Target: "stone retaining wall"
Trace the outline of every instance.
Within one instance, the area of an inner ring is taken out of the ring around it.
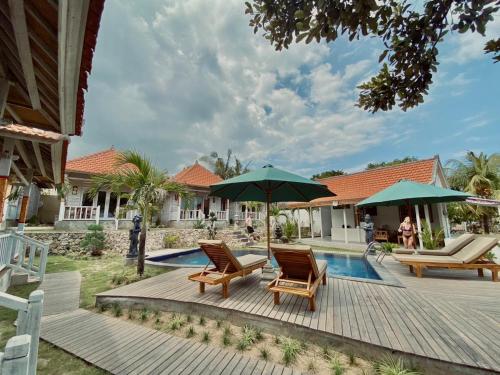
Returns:
[[[163,240],[166,234],[178,237],[178,242],[172,247],[179,248],[187,248],[196,246],[198,240],[208,238],[207,229],[186,229],[167,228],[163,229],[151,229],[148,233],[146,251],[164,249]],[[69,253],[79,253],[85,251],[79,246],[87,231],[77,232],[55,231],[53,232],[31,232],[25,233],[30,237],[45,242],[50,242],[49,253],[63,255]],[[127,253],[129,245],[129,233],[126,229],[116,231],[105,231],[106,241],[106,251],[118,253]],[[218,231],[217,238],[223,240],[231,247],[237,247],[242,245],[241,239],[235,237],[233,230],[226,229]]]

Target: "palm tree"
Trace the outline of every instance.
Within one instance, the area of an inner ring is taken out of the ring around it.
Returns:
[[[240,175],[249,171],[248,164],[244,166],[238,158],[234,157],[231,149],[228,148],[226,158],[221,157],[217,152],[213,152],[200,158],[200,161],[208,164],[210,168],[213,172],[224,180],[233,177]],[[234,165],[231,165],[233,157],[234,159]]]
[[[482,152],[478,155],[471,151],[468,151],[463,161],[457,160],[451,160],[447,163],[448,169],[448,177],[451,187],[468,192],[483,198],[497,198],[500,194],[500,154],[496,153],[489,155]],[[490,208],[478,206],[474,210],[477,216],[481,218],[482,223],[485,233],[489,233],[489,224],[490,216],[496,213]]]
[[[140,236],[139,243],[139,252],[137,269],[137,273],[142,276],[144,272],[144,263],[146,239],[150,215],[156,207],[160,206],[165,200],[169,192],[175,192],[183,195],[185,192],[183,185],[170,181],[166,172],[162,171],[155,167],[149,159],[135,151],[126,151],[119,154],[116,166],[116,171],[112,173],[99,175],[93,178],[92,186],[88,193],[92,196],[97,195],[100,190],[107,190],[118,192],[128,189],[131,191],[130,195],[130,199],[132,206],[138,209],[143,218],[143,225]]]

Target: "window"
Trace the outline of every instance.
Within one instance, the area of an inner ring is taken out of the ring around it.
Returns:
[[[82,206],[93,206],[93,199],[88,192],[85,192],[83,195],[82,202]]]

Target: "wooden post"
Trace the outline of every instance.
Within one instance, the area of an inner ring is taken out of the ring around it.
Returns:
[[[61,221],[65,220],[64,219],[65,211],[65,199],[63,198],[61,198],[59,210],[59,216],[58,220]]]
[[[28,185],[23,186],[23,195],[21,204],[21,208],[19,218],[17,231],[22,233],[24,230],[28,212],[30,194],[31,188],[31,184],[33,176],[33,169],[29,168],[26,178]]]
[[[346,209],[344,204],[343,209],[343,213],[344,231],[344,242],[347,243],[348,243],[348,237],[347,222]]]
[[[3,373],[17,375],[34,374],[37,372],[29,372],[30,367],[29,364],[29,359],[31,355],[30,348],[33,339],[28,335],[23,333],[23,335],[15,336],[9,339],[5,347],[5,351],[3,354],[3,358],[1,358],[0,369]]]
[[[29,355],[29,374],[36,374],[37,361],[40,330],[40,324],[43,304],[44,292],[40,290],[35,290],[30,295],[28,299],[28,306],[27,311],[19,311],[17,325],[17,334],[20,335],[27,334],[31,336],[31,347]]]
[[[98,226],[100,219],[100,206],[99,204],[96,208],[96,216],[95,221],[96,219],[96,223]]]
[[[419,211],[419,207],[416,203],[415,208],[415,209],[417,228],[417,233],[419,240],[419,245],[420,249],[423,249],[422,235],[421,230],[422,230],[421,225],[420,215]]]
[[[319,210],[320,222],[320,236],[322,240],[323,238],[323,226],[322,213],[322,209],[320,206],[318,210]]]
[[[4,138],[3,141],[2,153],[0,155],[0,223],[3,222],[3,218],[4,210],[6,195],[8,184],[8,180],[10,173],[14,148],[15,143],[13,139],[8,138]]]
[[[431,239],[433,239],[432,230],[430,219],[429,210],[428,204],[426,204],[425,203],[424,208],[425,219],[428,226],[428,228],[430,232]]]

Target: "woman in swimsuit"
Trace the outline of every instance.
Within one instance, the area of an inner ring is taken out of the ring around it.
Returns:
[[[408,215],[400,225],[398,231],[400,233],[402,233],[403,241],[405,250],[406,249],[413,249],[414,247],[414,239],[413,235],[416,233],[414,225],[411,223],[410,218]]]

